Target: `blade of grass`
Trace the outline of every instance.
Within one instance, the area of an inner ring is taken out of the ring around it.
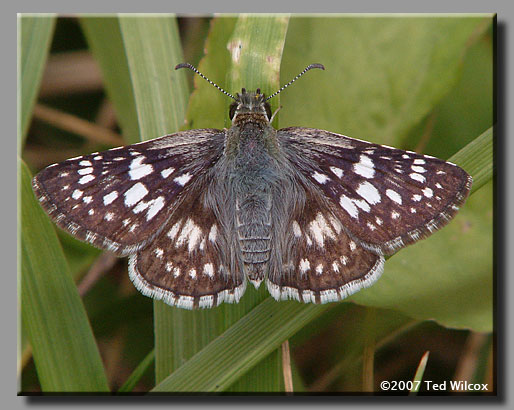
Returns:
[[[140,136],[138,120],[130,78],[130,74],[118,17],[84,17],[79,20],[90,49],[101,68],[105,86],[109,98],[113,103],[126,143],[135,143],[140,141]]]
[[[20,105],[18,112],[20,113],[19,136],[21,146],[25,140],[30,120],[32,110],[35,103],[49,50],[55,24],[55,17],[49,15],[36,17],[22,15],[18,20],[19,29],[18,42],[20,52],[18,65],[19,69],[20,93],[18,101]]]
[[[82,302],[71,276],[54,228],[35,198],[31,188],[31,177],[26,165],[22,162],[20,175],[21,197],[21,307],[22,321],[33,349],[33,355],[42,392],[103,392],[109,391],[100,355]]]
[[[417,369],[413,380],[413,384],[411,389],[409,395],[417,395],[418,391],[423,379],[423,377],[426,367],[429,355],[429,351],[426,351],[422,357],[419,364]]]
[[[151,366],[155,359],[155,351],[153,348],[147,355],[139,364],[129,377],[127,379],[123,385],[119,388],[118,393],[126,393],[131,392],[141,378],[149,367]]]
[[[130,17],[121,15],[119,19],[120,27],[128,64],[132,86],[134,92],[139,128],[143,140],[154,138],[177,131],[183,122],[187,100],[187,86],[184,72],[174,72],[173,67],[182,61],[182,55],[176,21],[173,17]],[[171,313],[172,308],[159,301],[154,301],[154,327],[155,331],[156,381],[160,380],[171,372],[173,368],[173,352],[172,348],[173,320]]]
[[[365,322],[363,331],[365,332],[364,339],[364,345],[362,357],[363,357],[362,376],[362,391],[367,392],[374,392],[374,360],[376,345],[375,338],[376,316],[376,309],[371,307],[366,308]]]
[[[264,358],[279,347],[283,341],[290,337],[306,324],[331,307],[327,305],[304,305],[294,302],[281,302],[277,311],[277,303],[269,296],[265,301],[260,304],[222,334],[215,339],[178,369],[154,388],[153,392],[173,391],[178,392],[220,392],[224,391],[252,368]]]
[[[494,170],[493,167],[493,140],[494,130],[491,126],[479,136],[450,158],[450,160],[460,166],[473,176],[473,184],[471,194],[476,191],[492,179]]]

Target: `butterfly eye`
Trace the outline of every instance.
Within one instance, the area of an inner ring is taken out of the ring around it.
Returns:
[[[264,105],[266,112],[266,113],[268,120],[270,120],[272,116],[272,114],[271,107],[269,103],[265,102]]]
[[[239,103],[235,102],[231,104],[229,110],[229,116],[230,120],[232,120],[235,114],[238,104]]]

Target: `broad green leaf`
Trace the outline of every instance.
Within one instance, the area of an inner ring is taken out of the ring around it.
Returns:
[[[35,16],[21,15],[18,19],[18,23],[20,27],[19,36],[19,49],[20,53],[19,62],[20,87],[19,96],[19,140],[22,145],[25,139],[30,121],[31,114],[35,103],[50,46],[55,23],[55,17],[48,15]]]
[[[105,392],[109,390],[100,355],[81,300],[71,277],[53,226],[35,198],[31,188],[31,177],[27,167],[22,163],[20,169],[21,203],[21,315],[23,324],[33,349],[33,355],[41,387],[43,392]]]
[[[138,17],[120,16],[121,35],[125,49],[132,86],[134,93],[140,133],[144,139],[154,138],[177,131],[183,122],[187,100],[187,87],[184,73],[173,71],[174,66],[183,61],[176,22],[173,17]],[[154,301],[155,348],[156,362],[156,381],[160,380],[173,371],[173,345],[172,337],[174,325],[172,318],[172,308],[159,301]]]
[[[114,17],[82,17],[80,22],[92,53],[101,68],[107,93],[114,106],[123,133],[127,143],[135,143],[141,141],[135,104],[133,90],[131,86],[130,75],[118,18]]]
[[[314,62],[324,64],[327,71],[310,73],[298,84],[281,94],[284,108],[281,112],[281,121],[283,126],[304,126],[324,129],[357,138],[401,147],[405,133],[427,115],[438,101],[455,85],[465,52],[471,40],[492,24],[492,14],[472,17],[381,17],[343,16],[307,18],[299,17],[291,19],[284,55],[282,70],[282,81],[286,82],[307,65]]]

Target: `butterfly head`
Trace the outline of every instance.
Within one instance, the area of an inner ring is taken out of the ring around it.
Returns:
[[[272,116],[271,107],[267,101],[274,97],[290,85],[308,71],[315,68],[325,70],[324,66],[321,64],[311,64],[288,83],[283,86],[277,91],[267,97],[258,88],[255,92],[247,91],[243,87],[241,93],[237,93],[235,97],[221,88],[198,71],[195,67],[188,63],[180,63],[174,69],[187,68],[195,72],[212,85],[217,88],[226,95],[230,97],[235,101],[230,105],[229,116],[232,121],[235,121],[239,115],[264,115],[267,121],[271,121]]]
[[[242,92],[236,94],[235,101],[230,105],[229,116],[232,121],[235,121],[238,115],[247,114],[257,114],[265,115],[268,121],[270,120],[272,114],[270,105],[267,101],[266,95],[261,93],[259,88],[255,92],[249,91],[242,87]]]

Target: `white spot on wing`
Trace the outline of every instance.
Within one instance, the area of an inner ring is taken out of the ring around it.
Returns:
[[[161,171],[161,176],[164,178],[166,178],[174,172],[176,170],[172,167],[165,169]]]
[[[339,168],[332,166],[331,165],[330,170],[339,178],[341,178],[343,174],[343,170]]]
[[[358,215],[358,211],[355,205],[350,198],[346,197],[345,195],[341,195],[340,199],[340,203],[341,207],[352,217],[356,219]]]
[[[140,156],[133,159],[129,167],[129,175],[132,180],[137,180],[143,178],[143,177],[152,173],[153,169],[152,165],[148,164],[141,164],[146,159],[144,156]]]
[[[317,264],[316,271],[317,275],[321,275],[323,272],[323,264],[319,264],[318,266]]]
[[[95,176],[91,174],[87,175],[86,175],[79,179],[78,182],[80,184],[85,184],[95,179]]]
[[[411,177],[409,178],[413,178],[412,179],[420,182],[423,183],[425,182],[426,178],[422,175],[418,173],[412,173],[408,175]]]
[[[116,191],[112,191],[112,192],[104,196],[103,199],[104,205],[108,205],[112,203],[118,196],[118,192]]]
[[[433,190],[427,187],[428,188],[423,189],[422,191],[424,195],[428,198],[431,198],[433,195]]]
[[[380,202],[381,198],[379,193],[375,186],[373,185],[369,182],[365,181],[360,184],[356,191],[357,193],[369,203],[373,205]]]
[[[325,174],[317,173],[319,172],[314,172],[312,175],[312,176],[317,182],[321,184],[325,184],[329,179]]]
[[[178,183],[179,185],[184,186],[189,182],[192,177],[192,175],[188,173],[185,173],[178,177],[174,178],[174,181]]]
[[[181,220],[180,220],[176,223],[175,223],[168,233],[167,236],[172,240],[175,238],[179,230],[181,224]]]
[[[396,191],[389,189],[386,190],[386,195],[393,201],[401,205],[402,203],[402,198]]]
[[[217,233],[217,228],[216,224],[213,224],[210,230],[208,237],[211,242],[215,242],[216,241]]]
[[[159,197],[149,202],[152,202],[146,216],[147,222],[151,219],[163,208],[165,203],[164,198],[163,196],[159,196]]]
[[[189,237],[188,244],[188,251],[191,252],[195,249],[200,239],[202,232],[200,228],[196,225],[195,225],[192,230]]]
[[[307,259],[303,259],[300,261],[299,268],[301,273],[305,273],[306,271],[310,269],[310,264],[308,260]]]
[[[76,200],[77,200],[82,196],[83,192],[83,191],[76,189],[72,194],[72,198]]]
[[[358,207],[368,213],[372,210],[371,209],[369,205],[366,201],[362,200],[357,200],[353,199],[352,202]]]
[[[301,237],[302,233],[299,225],[297,221],[293,221],[292,225],[293,231],[295,237]]]
[[[359,163],[355,163],[353,168],[355,173],[362,176],[366,178],[373,178],[375,173],[374,168],[374,164],[371,158],[370,158],[365,155],[360,155]]]
[[[214,277],[214,267],[212,263],[208,263],[204,265],[204,274],[212,278]]]
[[[91,167],[89,167],[87,168],[80,169],[76,172],[80,175],[87,175],[92,173],[93,172],[93,168]]]
[[[426,169],[420,166],[416,166],[415,165],[411,166],[411,169],[415,172],[419,173],[423,173],[426,172]]]
[[[126,191],[124,195],[125,197],[125,205],[129,207],[134,205],[140,201],[142,199],[148,194],[148,189],[147,191],[146,186],[139,182],[135,184],[130,188],[130,189]]]

